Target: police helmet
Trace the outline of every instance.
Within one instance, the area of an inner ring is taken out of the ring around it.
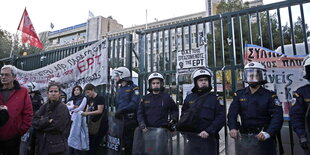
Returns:
[[[159,79],[163,81],[164,79],[164,77],[162,76],[163,75],[157,72],[153,72],[155,73],[150,74],[148,78],[149,83],[152,79]]]
[[[305,57],[302,64],[303,64],[303,70],[304,78],[308,80],[310,80],[310,55],[309,55]]]
[[[265,66],[258,62],[251,62],[247,64],[246,64],[244,68],[244,81],[248,83],[254,83],[262,85],[263,84],[267,83],[267,82],[264,75],[266,74],[266,71]]]
[[[49,83],[53,82],[57,83],[60,83],[61,79],[57,77],[54,77],[50,79],[49,82]]]
[[[154,90],[158,90],[156,89],[151,88],[151,81],[154,79],[159,79],[161,83],[160,87],[161,88],[157,89],[163,91],[164,89],[164,79],[163,75],[157,72],[153,72],[155,73],[150,74],[148,78],[148,80],[149,86],[148,91],[150,91],[150,92]]]
[[[199,90],[201,88],[198,88],[197,80],[200,78],[205,77],[207,78],[209,84],[208,85],[207,91],[208,91],[212,90],[211,79],[212,75],[212,71],[210,69],[206,68],[204,69],[198,69],[193,72],[191,76],[192,79],[194,84],[194,89],[193,87],[192,92],[195,92]]]
[[[30,82],[25,85],[28,89],[31,89],[31,92],[38,91],[39,91],[39,87],[37,83],[35,82]]]
[[[129,69],[125,67],[119,67],[115,69],[112,71],[112,78],[115,79],[113,78],[118,77],[121,79],[119,80],[131,81],[131,75]]]
[[[212,71],[211,73],[210,69],[198,69],[193,72],[191,78],[192,76],[192,80],[194,80],[194,82],[199,78],[203,76],[207,76],[211,78],[212,76]]]

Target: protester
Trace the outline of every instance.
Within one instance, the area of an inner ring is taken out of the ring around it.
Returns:
[[[63,155],[67,155],[69,152],[67,139],[69,134],[70,122],[70,115],[68,110],[65,104],[61,100],[60,95],[61,97],[61,88],[59,84],[55,83],[50,83],[47,90],[48,99],[46,104],[42,105],[35,115],[33,122],[33,126],[37,132],[36,147],[36,151],[35,151],[37,155],[48,155],[52,154]]]
[[[86,136],[85,132],[83,132],[81,131],[85,128],[82,128],[83,125],[82,118],[76,119],[79,117],[81,117],[81,112],[83,112],[86,106],[87,102],[87,100],[85,96],[83,95],[83,91],[81,86],[75,86],[72,90],[72,94],[70,98],[67,103],[67,106],[71,115],[72,124],[71,126],[69,140],[69,149],[70,155],[77,155],[83,153],[81,152],[82,148],[80,146],[80,150],[75,148],[79,148],[78,142],[87,141],[88,141],[88,133]],[[70,144],[71,139],[73,142],[74,140],[76,141],[71,144],[75,144],[74,146],[70,146],[71,142]],[[85,139],[81,139],[79,138],[84,137],[80,135],[84,133],[85,135]],[[78,127],[74,129],[73,128],[73,127]],[[80,122],[75,122],[75,121],[79,121]],[[74,139],[77,138],[79,139]]]
[[[105,98],[97,93],[95,90],[96,87],[92,84],[87,84],[84,88],[85,93],[88,98],[88,101],[86,110],[87,111],[82,113],[83,116],[88,116],[89,137],[90,145],[90,149],[88,152],[89,155],[95,155],[99,146],[100,142],[102,141],[108,130],[108,118],[107,113],[105,110]]]
[[[19,155],[21,136],[27,132],[31,125],[33,112],[32,107],[31,101],[26,88],[20,86],[20,85],[16,80],[17,70],[14,66],[10,65],[4,65],[1,69],[0,97],[0,105],[3,109],[7,109],[9,117],[7,121],[0,129],[0,154],[5,155]]]

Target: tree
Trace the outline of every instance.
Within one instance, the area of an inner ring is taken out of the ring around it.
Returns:
[[[2,30],[0,27],[0,58],[5,58],[10,56],[11,49],[13,44],[12,44],[14,41],[13,53],[12,53],[13,55],[22,56],[24,52],[27,52],[28,56],[30,54],[37,53],[42,51],[43,50],[32,46],[29,46],[29,44],[25,44],[20,42],[17,34],[14,38],[12,34],[5,30]],[[47,43],[44,40],[43,45]]]
[[[11,37],[10,33],[4,30],[0,29],[0,58],[2,58],[9,57],[11,49],[12,44]]]

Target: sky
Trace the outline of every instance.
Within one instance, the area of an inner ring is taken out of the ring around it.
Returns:
[[[146,22],[146,9],[147,11],[147,23],[154,22],[157,20],[162,20],[194,13],[205,11],[205,0],[51,0],[10,0],[0,5],[0,28],[12,33],[16,33],[18,25],[25,7],[26,7],[31,20],[37,33],[45,31],[52,31],[49,24],[52,22],[54,26],[54,30],[60,29],[86,22],[90,11],[96,16],[100,15],[104,17],[112,16],[115,19],[126,28],[131,26],[145,24]],[[272,3],[283,0],[264,0],[265,5],[266,4]]]

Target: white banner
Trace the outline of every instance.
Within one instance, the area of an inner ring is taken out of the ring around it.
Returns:
[[[296,91],[296,89],[308,83],[308,81],[303,78],[303,68],[302,64],[303,58],[307,55],[299,55],[291,56],[285,55],[259,46],[247,44],[245,46],[245,50],[244,65],[252,61],[259,62],[265,66],[267,71],[266,77],[268,82],[265,86],[267,90],[268,89],[276,92],[279,99],[282,104],[284,112],[284,118],[288,120],[288,115],[290,106],[290,102],[292,98],[293,91]],[[299,50],[297,53],[301,53]],[[288,52],[293,52],[289,51],[285,51]]]
[[[85,48],[80,51],[54,63],[44,67],[35,70],[29,71],[18,70],[17,79],[21,84],[25,84],[29,82],[35,82],[39,84],[40,88],[44,90],[47,86],[50,79],[54,77],[57,77],[61,79],[61,82],[65,88],[67,88],[66,92],[70,97],[71,90],[75,85],[79,85],[83,88],[86,84],[91,83],[96,86],[103,84],[107,84],[108,80],[108,42],[106,38],[97,42]]]
[[[177,52],[177,69],[179,73],[186,72],[191,72],[192,70],[190,69],[202,68],[207,66],[207,61],[205,46],[200,46],[199,48],[190,50],[180,51]]]

